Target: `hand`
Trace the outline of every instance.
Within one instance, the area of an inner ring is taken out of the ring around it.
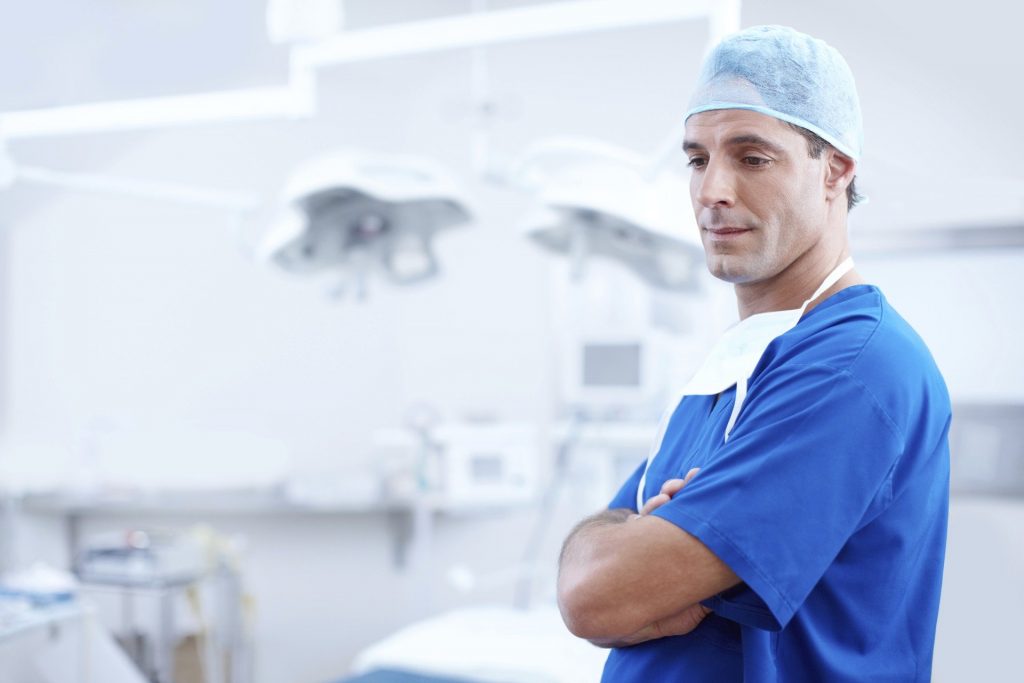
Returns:
[[[657,621],[622,639],[611,641],[589,641],[598,647],[619,648],[633,646],[651,640],[672,636],[684,635],[692,632],[712,610],[699,603],[697,603],[672,616]]]
[[[641,517],[649,514],[662,505],[668,502],[675,495],[684,488],[687,483],[699,472],[699,468],[693,468],[687,472],[684,479],[670,479],[664,482],[659,493],[651,498],[645,503],[638,516]]]

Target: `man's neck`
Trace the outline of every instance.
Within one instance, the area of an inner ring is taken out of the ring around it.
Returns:
[[[835,268],[850,255],[845,246],[841,251],[822,254],[806,254],[774,277],[754,283],[738,284],[734,287],[741,320],[755,314],[773,311],[798,309],[811,296]],[[825,291],[808,304],[807,311],[838,291],[865,282],[855,270],[851,270]]]

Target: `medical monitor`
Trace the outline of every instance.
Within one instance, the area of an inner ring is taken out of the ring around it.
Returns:
[[[570,407],[594,412],[615,411],[631,411],[645,406],[652,399],[652,392],[656,390],[652,385],[652,341],[641,335],[620,335],[604,334],[596,336],[585,336],[570,344],[564,363],[564,398]]]

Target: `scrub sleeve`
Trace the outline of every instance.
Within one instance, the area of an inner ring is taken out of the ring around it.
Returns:
[[[891,503],[893,470],[903,449],[903,436],[869,390],[853,374],[826,365],[787,363],[754,378],[735,429],[696,477],[677,496],[653,512],[697,537],[740,577],[744,584],[706,602],[719,614],[737,622],[765,630],[778,630],[786,625],[856,530]],[[612,503],[620,503],[629,482]]]

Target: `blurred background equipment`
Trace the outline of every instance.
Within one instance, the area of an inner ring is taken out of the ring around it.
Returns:
[[[469,222],[471,218],[467,200],[448,173],[438,164],[418,158],[351,152],[318,157],[303,164],[294,171],[284,191],[282,216],[267,234],[260,250],[261,257],[291,273],[302,274],[333,270],[341,274],[337,294],[352,290],[358,299],[365,298],[370,274],[379,274],[394,285],[412,285],[437,275],[439,268],[432,244],[438,232]]]
[[[689,292],[696,290],[703,265],[703,252],[687,193],[680,190],[686,185],[686,178],[671,170],[661,169],[633,153],[600,142],[567,138],[557,138],[536,143],[513,165],[512,182],[536,189],[541,208],[524,222],[523,232],[542,247],[570,258],[573,278],[582,279],[589,257],[612,259],[624,266],[650,286],[660,289]]]
[[[672,336],[651,328],[629,328],[624,326],[616,330],[600,327],[579,329],[575,335],[569,335],[563,351],[561,400],[568,410],[582,413],[592,420],[620,421],[647,419],[657,414],[665,393],[672,388],[672,357],[674,345]]]
[[[1004,403],[962,403],[954,406],[954,415],[950,435],[951,463],[951,489],[954,494],[973,496],[987,496],[1008,498],[1024,497],[1024,404]]]
[[[94,602],[100,617],[141,672],[153,683],[250,683],[252,679],[252,656],[245,613],[237,544],[214,533],[207,527],[196,527],[187,532],[149,531],[138,529],[100,534],[86,539],[78,555],[75,570],[82,592]]]
[[[475,506],[491,507],[531,501],[537,494],[541,475],[541,444],[536,428],[531,425],[488,420],[462,420],[424,425],[412,425],[407,429],[381,429],[375,435],[377,458],[385,499],[424,499],[443,509],[471,509]]]

